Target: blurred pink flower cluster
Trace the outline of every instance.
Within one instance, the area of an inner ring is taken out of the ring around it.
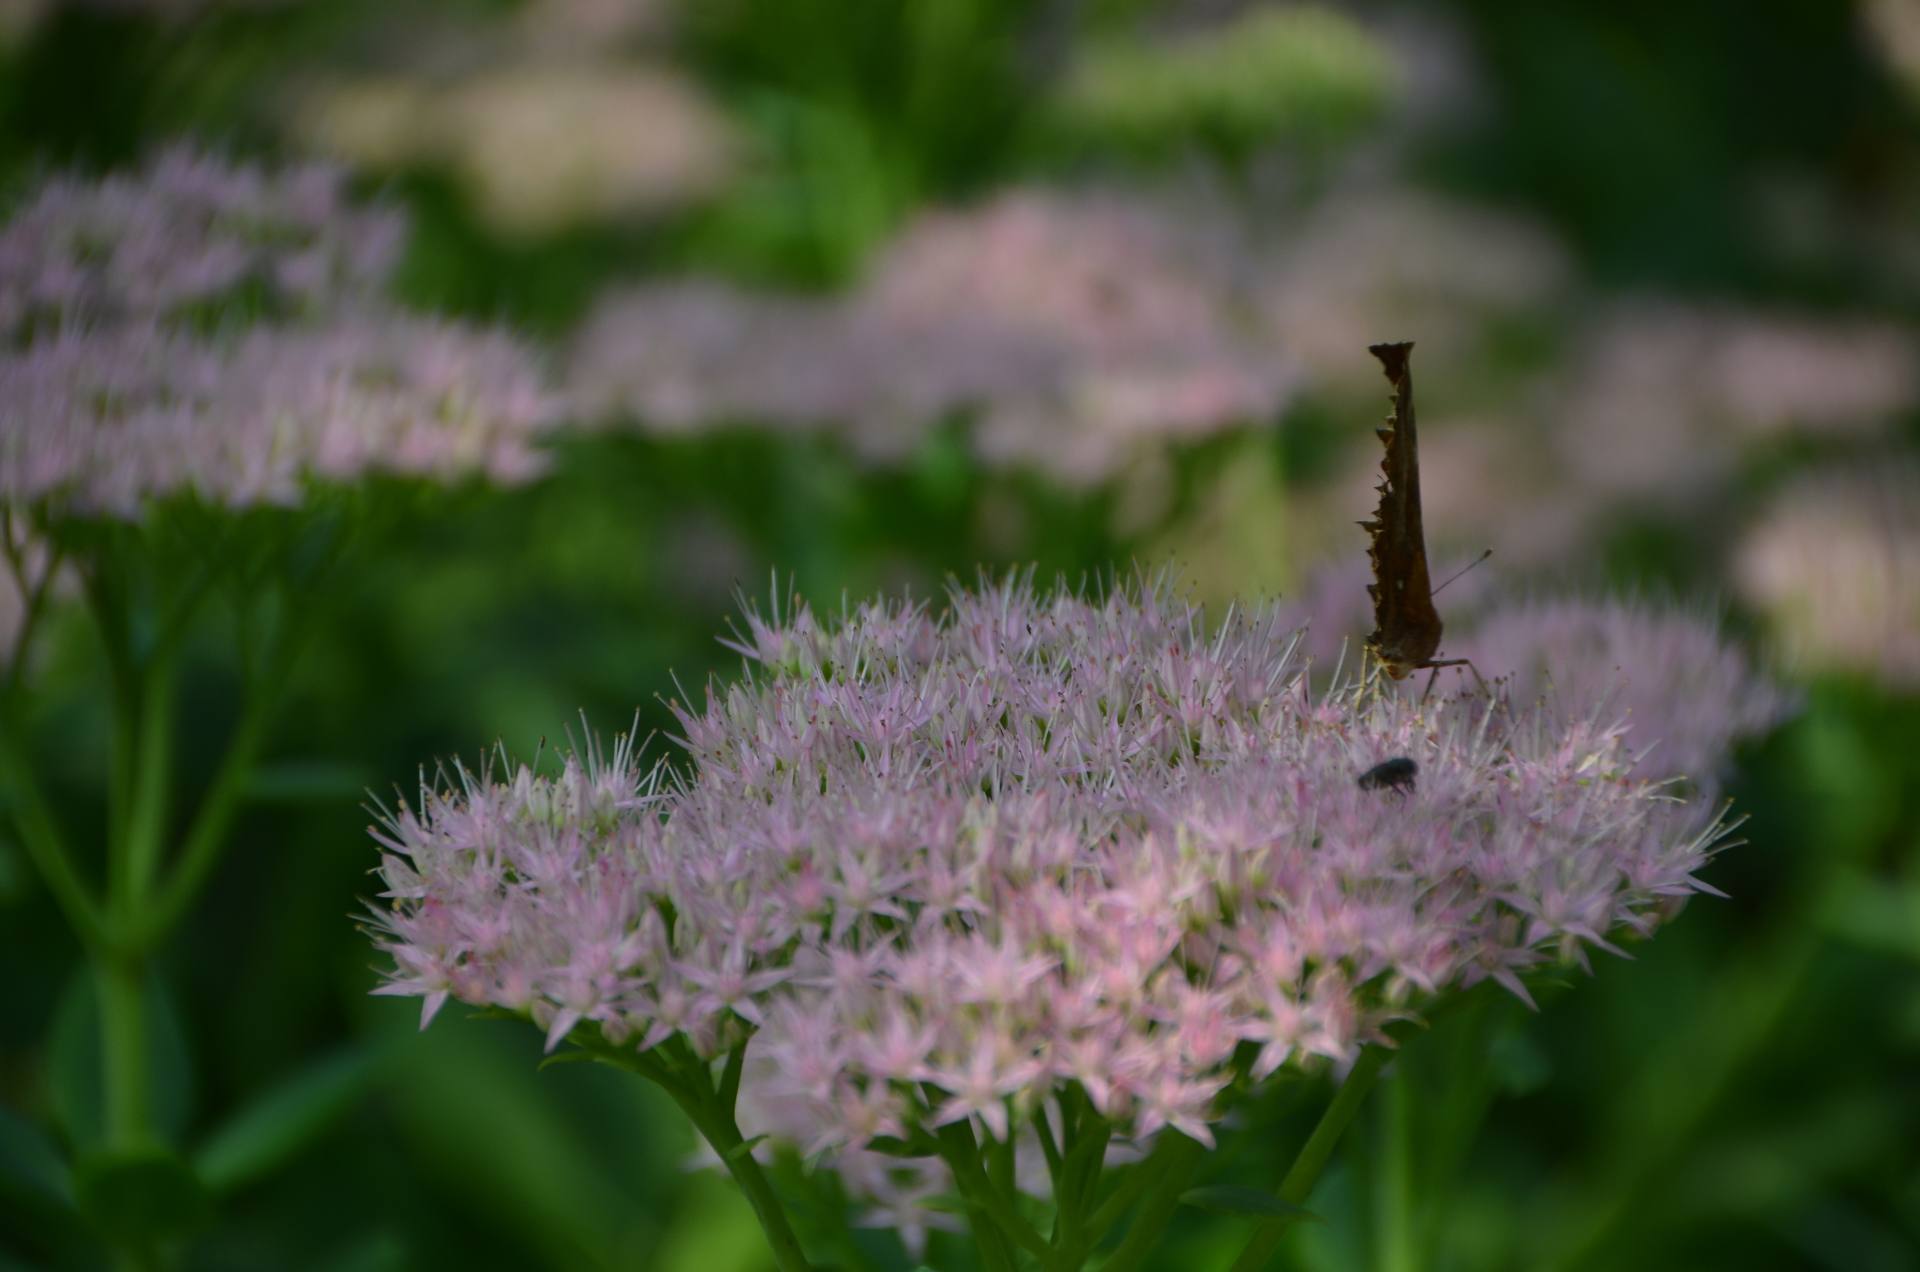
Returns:
[[[843,299],[758,295],[711,283],[649,284],[608,297],[576,342],[570,384],[587,410],[629,413],[648,429],[680,430],[735,423],[843,429],[856,450],[889,459],[912,450],[927,429],[951,418],[970,417],[979,458],[992,465],[1031,465],[1077,486],[1107,478],[1141,447],[1274,420],[1293,393],[1298,372],[1250,323],[1250,297],[1241,294],[1215,237],[1181,221],[1181,210],[1114,196],[1015,190],[971,210],[927,213],[882,254],[862,287]]]
[[[1912,331],[1882,320],[1833,318],[1642,299],[1617,303],[1601,314],[1581,337],[1563,383],[1554,390],[1553,437],[1566,467],[1595,498],[1685,499],[1724,477],[1755,444],[1795,435],[1872,437],[1920,400],[1920,359]]]
[[[307,479],[345,481],[375,471],[451,482],[473,473],[508,484],[536,475],[543,461],[531,443],[558,411],[527,354],[500,332],[469,330],[437,320],[387,311],[344,315],[321,327],[255,328],[217,345],[143,323],[96,330],[71,328],[37,343],[25,354],[0,358],[0,503],[56,502],[67,512],[135,519],[146,500],[190,490],[210,502],[232,506],[298,503]]]
[[[1908,457],[1871,468],[1847,466],[1805,477],[1786,488],[1748,532],[1736,552],[1735,575],[1743,595],[1769,618],[1785,658],[1807,670],[1839,670],[1875,676],[1887,684],[1910,691],[1920,686],[1920,500],[1920,466]]]
[[[146,499],[188,492],[228,506],[298,502],[306,479],[341,481],[375,470],[451,481],[472,473],[505,482],[524,480],[542,466],[535,442],[562,414],[533,357],[504,333],[404,314],[378,296],[401,244],[403,221],[397,210],[349,204],[338,171],[313,165],[275,173],[175,147],[133,177],[55,178],[0,232],[0,308],[13,341],[0,356],[0,502],[86,516],[139,517]]]
[[[405,240],[405,217],[394,207],[355,204],[347,197],[345,172],[327,165],[303,164],[276,170],[237,164],[182,144],[156,152],[139,170],[95,179],[77,175],[53,176],[11,214],[0,234],[0,337],[13,344],[62,325],[174,319],[197,307],[225,305],[252,288],[271,316],[310,314],[374,292],[385,283]]]
[[[1489,712],[1483,699],[1392,694],[1350,682],[1316,692],[1278,611],[1235,611],[1216,627],[1163,588],[1121,589],[1099,600],[1013,582],[951,594],[944,611],[874,602],[825,623],[806,608],[745,621],[749,677],[678,710],[689,774],[664,783],[626,748],[569,756],[558,775],[458,771],[378,827],[387,905],[373,909],[376,942],[394,959],[383,993],[421,996],[424,1022],[449,998],[529,1015],[554,1046],[584,1027],[616,1046],[649,1048],[676,1034],[710,1057],[752,1038],[745,1126],[884,1172],[863,1150],[962,1118],[1000,1140],[1071,1082],[1134,1142],[1169,1126],[1208,1143],[1228,1084],[1293,1066],[1348,1063],[1384,1026],[1449,991],[1491,978],[1525,998],[1527,972],[1654,929],[1697,890],[1719,826],[1645,776],[1644,734],[1516,694]],[[1358,775],[1392,756],[1418,764],[1410,789],[1363,789]],[[1670,716],[1741,708],[1685,687]]]

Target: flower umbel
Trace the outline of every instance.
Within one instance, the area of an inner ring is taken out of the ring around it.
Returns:
[[[814,1153],[859,1154],[879,1143],[927,1145],[940,1126],[961,1121],[998,1142],[1032,1133],[1033,1117],[1075,1086],[1125,1141],[1171,1126],[1207,1144],[1231,1083],[1290,1065],[1347,1064],[1390,1023],[1444,992],[1491,978],[1524,997],[1527,971],[1671,916],[1719,837],[1635,770],[1620,729],[1517,702],[1422,701],[1350,683],[1316,695],[1276,613],[1235,611],[1216,627],[1160,587],[1120,589],[1100,600],[1013,582],[952,593],[939,616],[919,605],[866,604],[824,623],[800,605],[783,621],[749,615],[748,677],[678,710],[690,773],[664,784],[626,749],[567,757],[557,776],[460,771],[378,828],[389,906],[374,910],[377,939],[396,964],[381,992],[424,996],[427,1017],[448,997],[528,1014],[556,1043],[594,1025],[597,1045],[648,1049],[674,1037],[713,1059],[748,1041],[755,1059],[742,1107],[778,1110],[761,1128]],[[1417,788],[1362,790],[1356,776],[1389,755],[1418,761]]]

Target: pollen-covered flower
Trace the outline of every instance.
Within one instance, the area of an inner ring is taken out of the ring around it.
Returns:
[[[181,144],[159,151],[138,171],[95,179],[74,175],[51,178],[13,212],[0,232],[0,342],[18,344],[36,332],[70,325],[187,318],[200,308],[241,300],[275,315],[308,315],[369,296],[383,285],[404,241],[405,220],[395,208],[351,202],[343,170],[310,163],[277,170],[235,163]]]
[[[561,415],[532,358],[505,334],[383,311],[343,316],[323,326],[261,326],[224,340],[209,340],[149,323],[67,328],[0,357],[0,503],[47,503],[72,514],[136,518],[146,500],[189,491],[228,507],[297,502],[307,480],[342,481],[375,471],[449,481],[473,474],[508,483],[535,475],[542,462],[534,443]]]
[[[379,827],[388,906],[375,909],[376,938],[395,963],[384,992],[502,1007],[528,1015],[554,1042],[587,1027],[614,1045],[648,1047],[678,1034],[705,1057],[745,1044],[754,1061],[742,1099],[745,1126],[842,1159],[962,1121],[995,1140],[1018,1135],[1071,1083],[1134,1143],[1168,1126],[1208,1142],[1230,1086],[1290,1066],[1349,1062],[1384,1026],[1449,991],[1491,978],[1524,996],[1528,971],[1658,925],[1694,890],[1718,835],[1635,771],[1635,743],[1608,717],[1569,716],[1524,696],[1499,704],[1386,693],[1350,682],[1318,693],[1292,656],[1293,634],[1274,611],[1236,611],[1216,626],[1162,588],[1122,589],[1099,599],[1012,583],[951,593],[943,610],[873,603],[824,622],[807,609],[747,620],[748,677],[678,709],[687,771],[660,784],[625,751],[569,757],[557,774],[458,771]],[[1369,790],[1358,775],[1393,756],[1414,761],[1418,781]]]

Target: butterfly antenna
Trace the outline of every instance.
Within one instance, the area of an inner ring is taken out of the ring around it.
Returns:
[[[1430,596],[1436,596],[1446,587],[1466,573],[1491,557],[1494,551],[1490,548],[1483,552],[1480,556],[1431,590]]]

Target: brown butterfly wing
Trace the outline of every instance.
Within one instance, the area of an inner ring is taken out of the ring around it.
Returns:
[[[1369,351],[1381,362],[1392,389],[1388,427],[1376,430],[1384,444],[1380,498],[1374,519],[1361,523],[1370,535],[1369,553],[1374,579],[1368,588],[1374,604],[1375,627],[1366,644],[1391,677],[1401,678],[1428,662],[1439,647],[1443,625],[1432,600],[1421,513],[1416,433],[1410,369],[1411,342],[1370,345]]]

